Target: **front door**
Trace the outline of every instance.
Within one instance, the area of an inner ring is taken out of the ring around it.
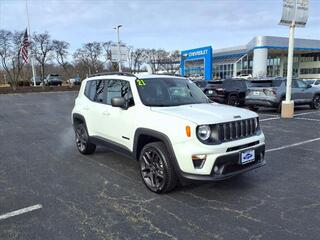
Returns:
[[[102,136],[106,139],[113,143],[119,144],[131,150],[132,150],[132,144],[134,136],[133,121],[135,117],[135,108],[131,90],[129,82],[124,80],[107,80],[105,100],[105,104],[101,110],[101,120],[100,127]],[[111,99],[115,97],[123,97],[127,100],[128,108],[126,109],[111,106]]]

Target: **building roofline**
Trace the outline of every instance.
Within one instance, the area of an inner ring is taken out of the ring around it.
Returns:
[[[226,48],[223,48],[214,50],[214,57],[237,54],[245,52],[249,52],[257,48],[266,48],[283,49],[287,49],[288,47],[288,41],[289,41],[287,37],[267,36],[256,36],[250,41],[245,45]],[[295,38],[295,50],[308,51],[320,51],[320,40],[310,39]]]

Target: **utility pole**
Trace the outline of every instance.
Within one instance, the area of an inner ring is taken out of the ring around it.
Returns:
[[[119,72],[122,72],[121,63],[121,58],[120,43],[119,28],[123,26],[122,25],[118,25],[118,26],[113,29],[116,29],[117,31],[117,39],[118,55],[118,62]]]
[[[26,0],[26,9],[27,17],[28,29],[27,33],[28,31],[28,35],[30,46],[31,44],[31,35],[30,24],[29,19],[28,4],[28,0]],[[34,86],[36,86],[35,71],[33,60],[32,56],[31,51],[27,51],[29,52],[29,56],[30,62],[32,69],[32,73]]]

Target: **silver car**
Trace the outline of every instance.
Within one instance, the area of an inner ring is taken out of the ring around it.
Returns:
[[[280,113],[281,109],[281,102],[285,99],[286,85],[286,79],[274,79],[272,80],[252,80],[248,89],[246,96],[245,104],[252,110],[258,110],[259,107],[272,107],[277,108]],[[296,106],[297,105],[308,105],[314,109],[320,109],[320,89],[313,87],[301,80],[297,79],[293,79],[292,86],[292,98]]]

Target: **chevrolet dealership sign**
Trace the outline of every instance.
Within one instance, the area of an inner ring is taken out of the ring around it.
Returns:
[[[280,23],[282,25],[291,25],[293,24],[298,27],[304,27],[306,24],[308,19],[309,1],[310,0],[284,0],[283,3],[283,8],[282,17]]]

